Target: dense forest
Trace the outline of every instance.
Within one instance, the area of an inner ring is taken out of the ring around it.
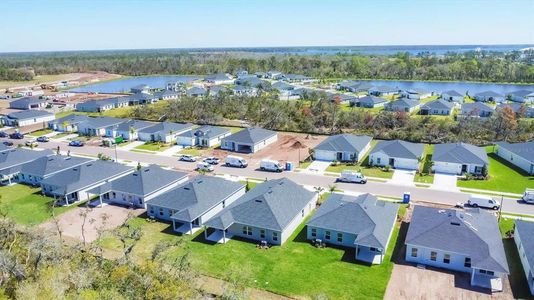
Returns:
[[[270,55],[254,53],[226,52],[196,52],[152,50],[148,51],[70,52],[46,53],[0,54],[0,80],[30,80],[33,74],[57,74],[78,72],[99,71],[127,75],[172,74],[206,74],[222,72],[233,73],[242,68],[250,72],[265,71],[275,69],[287,73],[297,73],[322,79],[337,78],[377,79],[430,80],[534,83],[534,51],[505,53],[493,52],[448,53],[440,56],[429,53],[414,55],[404,52],[389,56],[381,55],[346,54],[330,55],[292,55],[286,54]]]

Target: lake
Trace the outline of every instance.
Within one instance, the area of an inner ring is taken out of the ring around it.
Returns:
[[[174,75],[163,75],[161,76],[145,76],[131,77],[105,82],[91,84],[71,89],[72,92],[84,92],[107,93],[116,93],[129,92],[132,87],[142,84],[148,85],[152,88],[165,88],[167,83],[170,82],[182,81],[189,82],[203,77],[200,76]]]

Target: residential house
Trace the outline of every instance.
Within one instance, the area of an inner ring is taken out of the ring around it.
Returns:
[[[438,100],[431,101],[421,105],[420,112],[421,115],[442,115],[447,116],[452,114],[454,110],[454,103],[443,99],[436,99]]]
[[[369,95],[378,96],[389,96],[398,95],[399,93],[399,89],[397,88],[392,87],[388,86],[379,86],[375,87],[371,87],[368,91]]]
[[[355,98],[350,102],[352,106],[367,108],[371,108],[384,107],[388,102],[386,99],[378,97],[372,96],[366,96],[359,98]]]
[[[433,95],[433,92],[427,91],[422,89],[414,88],[412,89],[408,89],[401,92],[401,96],[405,98],[411,99],[418,100],[430,97]]]
[[[462,104],[461,109],[461,115],[465,117],[476,117],[485,118],[489,117],[493,114],[494,110],[493,108],[483,103],[479,102],[474,102],[476,103],[466,103]]]
[[[359,99],[355,96],[347,94],[335,93],[337,94],[328,93],[329,98],[331,102],[344,103],[353,103]],[[300,92],[299,95],[300,97]]]
[[[180,97],[181,93],[177,91],[169,90],[165,90],[157,92],[154,93],[154,97],[158,98],[160,100],[168,100],[177,99]]]
[[[42,156],[36,159],[22,165],[18,177],[19,182],[20,182],[32,185],[40,185],[41,181],[50,177],[60,172],[89,162],[91,159],[80,157],[56,155],[52,155],[48,156]]]
[[[385,109],[389,111],[402,112],[411,113],[413,112],[420,107],[421,103],[417,100],[414,100],[405,98],[401,98],[390,102],[385,105]]]
[[[97,160],[82,164],[60,172],[41,181],[41,185],[42,193],[48,196],[52,196],[67,205],[71,204],[75,202],[89,199],[91,195],[90,191],[97,187],[117,179],[133,172],[133,168],[117,163],[109,161]]]
[[[510,108],[515,114],[517,118],[534,118],[534,108],[533,106],[529,106],[524,103],[502,103],[498,105],[497,104],[496,110],[502,109],[506,107]]]
[[[41,99],[36,97],[25,97],[9,102],[9,108],[12,109],[28,110],[33,109],[41,110],[46,108],[49,102],[45,99]]]
[[[207,95],[207,90],[201,87],[197,87],[195,86],[188,89],[187,88],[186,95],[189,97],[203,97]]]
[[[173,225],[173,230],[183,233],[188,233],[192,234],[195,229],[199,229],[208,220],[236,201],[245,194],[246,189],[244,184],[237,182],[229,181],[219,177],[209,176],[198,176],[150,200],[147,205],[147,213],[148,217],[166,221],[172,221]]]
[[[315,160],[330,161],[361,161],[370,148],[372,137],[368,136],[361,136],[349,134],[340,134],[338,135],[330,136],[314,148],[314,153],[313,155]]]
[[[484,148],[464,143],[447,143],[445,144],[436,144],[434,150],[432,158],[433,165],[432,170],[437,173],[460,174],[467,173],[474,174],[481,174],[484,168],[488,169],[489,162],[487,154]]]
[[[126,119],[118,118],[106,117],[102,117],[90,117],[85,121],[78,123],[78,132],[80,135],[97,136],[106,136],[106,129],[113,126],[117,126],[122,123],[126,121]]]
[[[21,148],[11,148],[2,150],[0,153],[0,184],[10,184],[19,180],[18,176],[23,165],[33,161],[42,157],[52,156],[53,152],[49,150],[38,151]]]
[[[125,107],[129,105],[129,99],[130,95],[125,97],[117,97],[100,100],[92,100],[76,104],[76,110],[82,112],[99,112],[99,113],[111,110],[117,108]]]
[[[416,205],[413,211],[405,242],[406,246],[406,261],[418,264],[467,273],[471,274],[471,285],[490,289],[494,291],[502,291],[502,278],[509,274],[508,266],[497,219],[494,215],[478,208],[459,210],[435,208]]]
[[[246,76],[250,75],[249,74],[247,70],[243,69],[240,69],[236,71],[236,77],[239,78]]]
[[[379,141],[371,151],[369,157],[369,164],[376,166],[385,166],[387,165],[399,169],[418,170],[424,153],[424,144],[412,143],[400,140],[392,140],[390,141]]]
[[[55,131],[64,132],[78,132],[78,125],[83,122],[88,121],[89,117],[85,115],[81,115],[71,114],[64,117],[48,122],[48,128],[49,128]]]
[[[528,90],[518,90],[513,92],[512,92],[507,95],[509,100],[520,103],[533,103],[534,99],[534,97],[532,98],[527,97],[532,94],[533,94],[533,92]]]
[[[274,70],[271,70],[266,73],[266,78],[268,78],[274,80],[278,80],[282,79],[284,75],[283,74],[282,72]]]
[[[280,178],[261,183],[221,211],[205,223],[206,228],[216,230],[206,239],[226,242],[227,238],[234,236],[281,246],[293,233],[299,225],[312,211],[316,205],[318,194],[308,190],[287,178]]]
[[[223,93],[227,93],[228,92],[228,88],[224,86],[215,85],[210,87],[209,86],[208,92],[209,96],[214,97],[216,97]]]
[[[153,125],[149,127],[144,128],[138,131],[138,139],[142,141],[147,141],[169,143],[174,143],[180,134],[192,130],[194,124],[188,123],[180,123],[162,122]]]
[[[534,222],[532,222],[516,219],[515,222],[514,239],[516,246],[518,250],[519,257],[523,268],[529,289],[531,294],[534,295],[534,251],[531,250],[534,249]]]
[[[474,95],[474,99],[475,101],[484,102],[493,102],[500,103],[505,101],[505,99],[504,95],[491,91],[483,91],[485,92],[481,92]]]
[[[43,128],[46,126],[47,122],[51,121],[55,119],[55,115],[46,111],[38,110],[25,110],[21,111],[14,112],[0,118],[0,123],[6,126],[20,127],[39,124],[43,124]]]
[[[230,135],[232,133],[226,128],[222,127],[210,126],[206,125],[183,133],[178,136],[177,140],[177,144],[179,145],[191,147],[192,146],[209,147],[213,147],[221,143],[222,139]]]
[[[319,240],[326,243],[334,245],[355,248],[355,259],[373,264],[380,264],[383,262],[391,237],[395,224],[399,205],[390,202],[380,201],[374,196],[368,193],[357,196],[352,196],[336,193],[332,193],[328,198],[317,210],[308,222],[306,228],[308,240]]]
[[[300,98],[300,94],[294,93],[295,89],[295,87],[291,85],[281,81],[279,81],[272,84],[272,88],[278,91],[279,93],[279,99],[285,100],[296,99]]]
[[[255,127],[249,127],[225,137],[221,141],[221,149],[226,150],[238,152],[250,153],[254,153],[259,151],[269,145],[277,141],[277,132],[261,128]]]
[[[150,127],[154,125],[154,123],[140,120],[131,119],[129,120],[124,120],[124,122],[119,123],[106,128],[106,132],[105,136],[114,138],[120,136],[124,139],[130,141],[138,139],[139,135],[139,131]]]
[[[146,167],[143,167],[117,179],[98,186],[89,190],[89,194],[98,195],[101,202],[112,203],[122,205],[129,207],[147,208],[147,204],[154,198],[168,191],[189,179],[187,173],[164,169],[156,165],[150,165]]]
[[[159,100],[159,95],[154,94],[150,93],[146,93],[142,92],[144,93],[137,93],[124,97],[119,97],[124,99],[127,100],[127,105],[131,106],[140,105],[152,104],[158,102]]]
[[[255,72],[254,75],[255,76],[258,78],[267,78],[267,73],[265,72]]]
[[[460,104],[464,102],[464,95],[454,90],[450,90],[442,92],[441,97],[441,99],[443,99],[447,101],[456,103],[460,103]]]
[[[290,82],[295,82],[303,84],[310,83],[316,81],[314,78],[308,76],[297,74],[285,74],[282,79],[283,81]]]
[[[224,84],[232,84],[234,83],[234,79],[233,78],[230,74],[222,73],[217,73],[219,74],[214,74],[206,76],[204,79],[206,82],[217,85]]]
[[[145,84],[140,84],[135,86],[130,89],[131,93],[135,94],[138,93],[149,93],[150,91],[150,86],[149,86]]]
[[[258,96],[259,92],[258,88],[254,87],[255,86],[241,85],[237,85],[232,88],[232,90],[233,94],[237,96],[246,96],[253,97]]]
[[[534,175],[534,141],[529,141],[531,142],[515,143],[501,142],[497,143],[498,147],[496,153],[498,156],[519,168],[523,170],[530,175]]]
[[[179,81],[175,81],[167,82],[166,86],[166,90],[176,92],[180,95],[181,95],[185,94],[186,88],[186,80],[177,80]]]

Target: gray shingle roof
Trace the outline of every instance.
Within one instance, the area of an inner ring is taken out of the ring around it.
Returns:
[[[11,113],[6,116],[10,119],[23,120],[51,116],[55,115],[46,111],[38,110],[23,110],[25,111],[20,111]]]
[[[463,112],[493,112],[493,109],[487,105],[481,102],[476,102],[472,103],[464,103],[461,108]]]
[[[496,144],[499,145],[499,148],[503,148],[513,153],[518,156],[523,158],[530,162],[534,163],[534,141],[529,141],[531,142],[517,143],[500,142]]]
[[[36,104],[46,103],[48,101],[45,99],[40,99],[37,97],[25,97],[23,98],[22,98],[12,101],[9,103],[10,107],[14,108],[18,108],[27,107],[31,105]]]
[[[140,130],[154,125],[154,123],[146,121],[139,120],[135,120],[131,119],[133,120],[126,120],[120,124],[116,125],[118,131],[128,131],[131,129]]]
[[[395,107],[412,108],[417,106],[421,103],[419,101],[411,99],[404,98],[400,98],[396,100],[388,103],[388,106],[391,107]]]
[[[495,108],[498,109],[503,109],[501,108],[507,107],[511,108],[514,113],[518,114],[522,114],[523,117],[532,118],[534,117],[534,107],[526,105],[523,103],[501,103]]]
[[[88,120],[90,118],[86,115],[83,115],[72,114],[68,115],[59,119],[53,120],[54,121],[49,121],[48,124],[57,124],[61,125],[65,122],[66,122],[71,125],[76,125],[80,123]]]
[[[395,222],[399,205],[390,202],[380,201],[374,196],[370,194],[363,194],[356,197],[334,193],[322,204],[307,224],[309,226],[332,230],[357,235],[355,244],[384,249],[387,245],[388,239]]]
[[[446,94],[450,96],[459,97],[463,97],[464,95],[454,90],[450,90],[442,92],[442,94]]]
[[[280,91],[287,90],[294,90],[294,86],[291,85],[284,82],[279,81],[272,84],[272,88]]]
[[[230,132],[227,128],[214,126],[205,125],[187,132],[180,134],[180,136],[193,138],[194,137],[203,137],[208,139],[212,139],[221,136]]]
[[[52,155],[45,157],[41,157],[37,159],[23,165],[21,169],[21,173],[42,177],[68,169],[72,167],[80,165],[91,161],[91,159],[72,156]]]
[[[387,102],[387,100],[379,97],[371,96],[366,96],[364,97],[355,99],[354,103],[355,102],[359,102],[361,105],[362,106],[373,107],[378,104]]]
[[[504,97],[503,95],[493,91],[485,91],[475,94],[475,97]]]
[[[419,143],[412,143],[400,140],[393,140],[389,141],[379,141],[375,146],[371,152],[371,154],[383,152],[390,157],[397,158],[414,159],[418,159],[423,155],[424,149],[424,145]]]
[[[283,231],[289,224],[316,195],[315,193],[305,189],[301,186],[286,178],[281,178],[258,184],[255,188],[248,192],[211,219],[205,224],[209,227],[220,229],[225,229],[233,223],[237,223],[278,231]]]
[[[484,148],[475,146],[470,144],[462,143],[449,143],[445,144],[436,144],[433,152],[432,161],[437,162],[443,162],[463,164],[471,164],[484,165],[489,163],[488,159],[487,154]]]
[[[522,246],[525,251],[526,259],[531,270],[534,270],[534,253],[533,248],[534,250],[534,222],[530,222],[522,220],[515,220],[515,231],[519,233],[521,241]]]
[[[250,127],[244,129],[224,138],[223,137],[223,141],[232,141],[237,143],[254,144],[261,142],[278,134],[277,132],[257,127]]]
[[[207,90],[203,88],[199,87],[192,87],[186,91],[186,94],[190,96],[193,95],[205,95],[207,92]]]
[[[471,258],[472,267],[504,273],[509,273],[507,262],[496,217],[490,213],[477,209],[466,209],[463,211],[458,211],[450,209],[440,209],[416,205],[414,209],[406,238],[406,244],[440,250],[446,252],[451,252],[465,255]]]
[[[140,130],[138,131],[144,133],[149,133],[153,134],[158,133],[163,135],[167,135],[168,134],[172,131],[173,132],[181,132],[185,130],[191,129],[194,125],[190,123],[176,123],[166,122],[163,122],[155,124],[153,126],[147,127]]]
[[[87,120],[80,123],[81,124],[86,127],[98,129],[101,128],[106,128],[112,126],[117,125],[127,120],[126,119],[109,117],[101,116],[97,117],[89,117]]]
[[[0,152],[0,171],[16,167],[20,167],[24,164],[32,161],[44,156],[49,156],[54,153],[50,150],[38,151],[25,149],[21,148],[15,148]]]
[[[331,136],[319,144],[313,149],[318,150],[329,151],[342,152],[361,152],[371,141],[373,137],[367,136],[360,136],[349,134],[341,134],[337,135]]]
[[[12,148],[10,147],[9,147],[3,144],[0,144],[0,151],[4,151],[10,149]]]
[[[171,218],[181,221],[191,222],[205,213],[215,206],[236,193],[246,186],[241,183],[229,181],[222,178],[211,176],[198,176],[175,188],[150,200],[149,204],[177,211]]]
[[[510,93],[509,94],[509,95],[519,97],[526,97],[533,92],[529,90],[516,90],[518,91],[514,91]]]
[[[421,108],[422,109],[434,110],[433,109],[439,110],[446,109],[451,110],[454,106],[455,105],[451,102],[447,101],[443,99],[436,99],[438,100],[431,101],[422,105]]]
[[[387,86],[377,86],[372,88],[369,90],[376,91],[381,93],[385,93],[398,92],[399,90],[398,88]]]

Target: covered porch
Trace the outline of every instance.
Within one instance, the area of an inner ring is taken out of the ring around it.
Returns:
[[[224,244],[231,240],[233,236],[233,235],[229,233],[225,230],[216,229],[214,232],[208,235],[208,232],[207,227],[204,231],[204,235],[206,240],[217,243]]]
[[[503,290],[503,281],[500,273],[495,272],[487,270],[477,269],[473,268],[471,272],[471,285],[485,288],[489,289],[493,292],[499,292]]]
[[[369,246],[355,244],[356,250],[355,259],[361,261],[373,264],[380,264],[383,262],[384,256],[383,249],[380,249],[372,247],[367,247]]]

